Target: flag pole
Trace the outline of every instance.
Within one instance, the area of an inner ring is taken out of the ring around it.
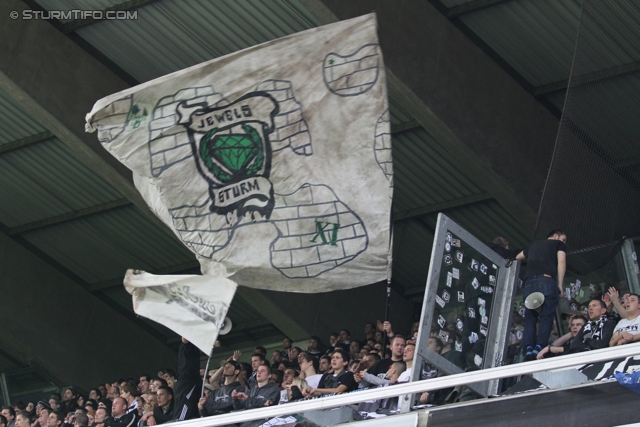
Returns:
[[[392,269],[392,260],[388,266],[388,272],[386,292],[386,304],[384,322],[389,321],[390,306],[391,300],[391,291]],[[393,248],[393,236],[394,232],[393,211],[390,214],[390,231],[389,248],[389,252],[392,252]],[[383,338],[383,350],[382,359],[384,359],[386,354],[386,348],[388,336],[385,330]]]
[[[212,357],[215,346],[215,343],[209,354],[205,367],[203,378],[201,393],[201,399],[204,395],[204,390],[206,381],[206,377],[208,373],[209,364]]]

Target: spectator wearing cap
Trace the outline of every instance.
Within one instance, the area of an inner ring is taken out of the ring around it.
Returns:
[[[610,346],[622,345],[634,342],[640,341],[640,295],[632,293],[627,296],[624,307],[627,317],[619,321],[616,326],[612,337],[610,341]]]
[[[7,420],[7,427],[15,427],[15,423],[16,413],[13,407],[9,406],[10,405],[5,405],[0,412],[0,414],[4,416]]]
[[[233,408],[233,400],[231,396],[234,391],[239,392],[245,392],[246,389],[238,380],[241,370],[241,366],[237,361],[230,359],[220,368],[213,375],[210,380],[210,385],[214,388],[207,398],[201,397],[198,404],[199,414],[204,417],[214,415],[230,412]],[[223,377],[223,384],[219,381]]]

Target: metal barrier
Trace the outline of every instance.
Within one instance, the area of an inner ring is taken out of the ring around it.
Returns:
[[[409,395],[479,382],[518,376],[539,372],[565,368],[640,355],[640,343],[609,348],[553,358],[545,360],[534,361],[436,378],[358,392],[339,395],[299,402],[293,402],[280,405],[185,421],[177,423],[185,427],[207,427],[220,426],[317,410],[329,409],[359,403],[365,401],[383,399],[405,395],[403,399],[409,399]]]

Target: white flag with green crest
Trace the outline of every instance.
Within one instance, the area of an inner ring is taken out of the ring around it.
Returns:
[[[384,65],[376,31],[376,16],[372,14],[298,33],[221,57],[131,88],[98,101],[86,118],[88,131],[96,131],[104,148],[133,171],[135,184],[153,211],[164,221],[200,261],[204,275],[227,277],[241,285],[264,289],[300,292],[317,292],[361,286],[387,279],[390,260],[390,216],[392,197],[392,173],[390,127]]]

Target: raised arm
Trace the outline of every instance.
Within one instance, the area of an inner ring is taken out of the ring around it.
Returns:
[[[616,309],[621,318],[625,319],[629,316],[626,310],[622,305],[619,299],[619,294],[618,290],[614,287],[610,287],[608,291],[609,296],[611,301]]]

